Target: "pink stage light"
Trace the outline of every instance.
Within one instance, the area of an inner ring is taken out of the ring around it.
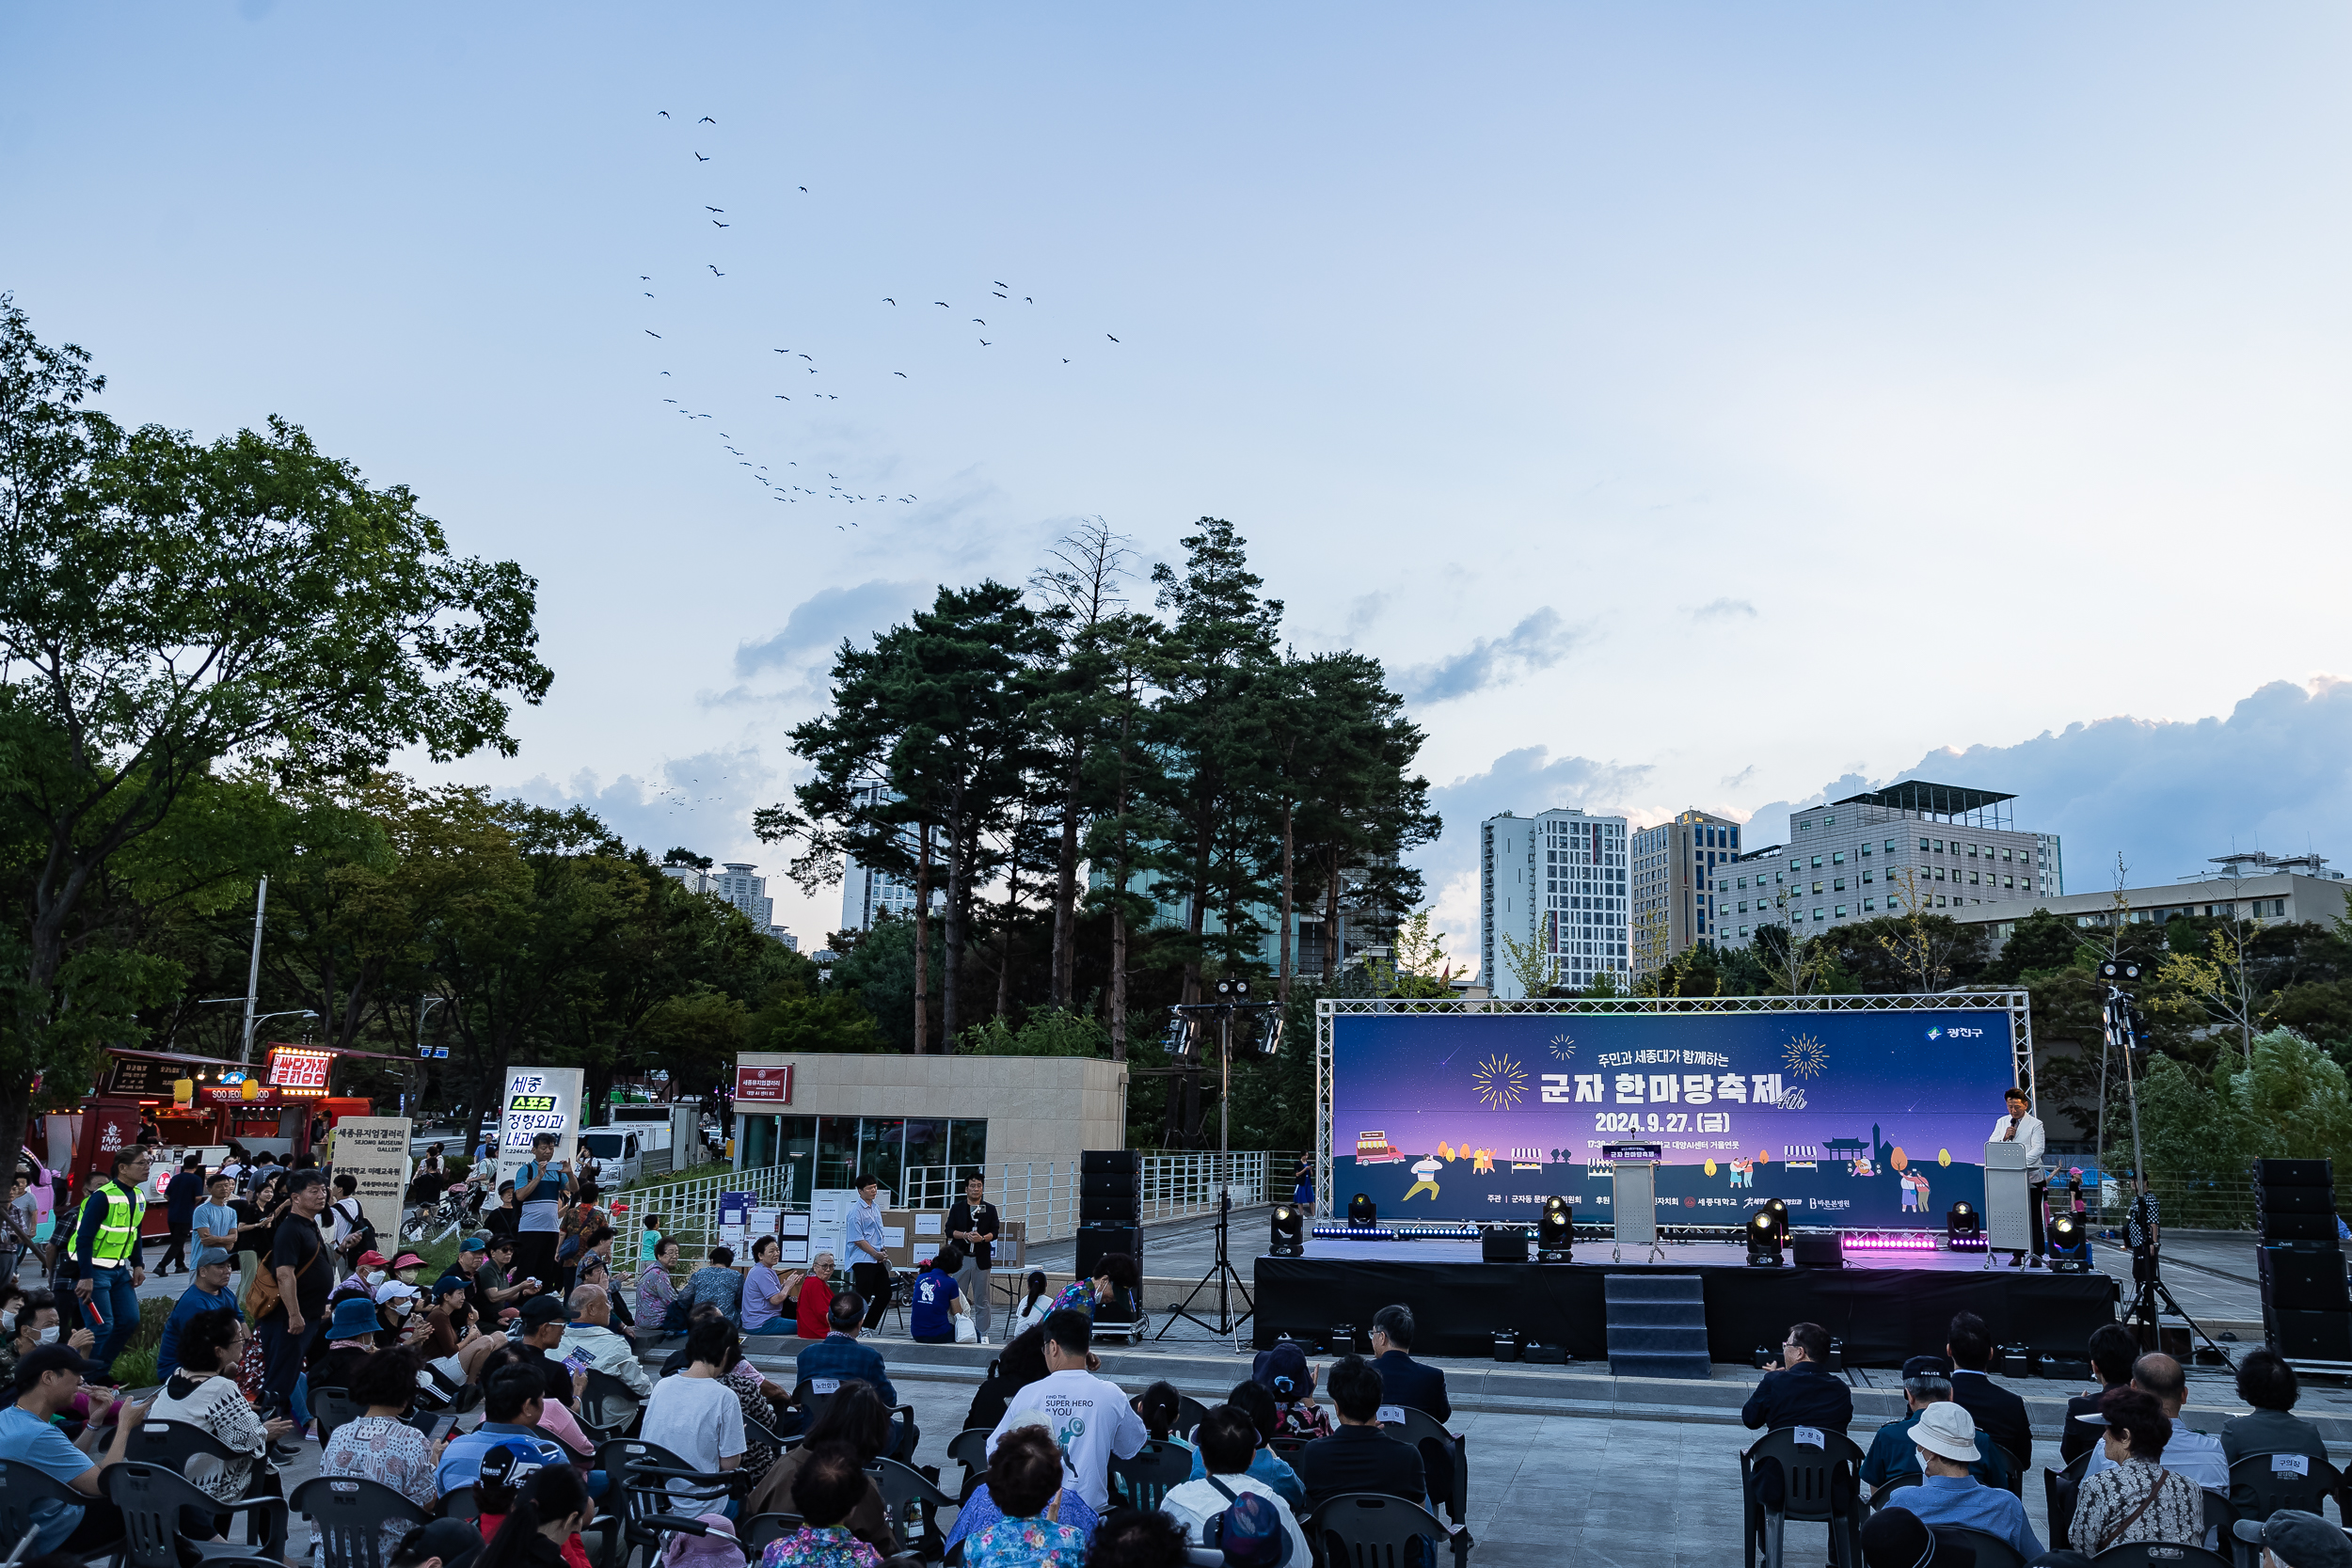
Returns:
[[[1848,1231],[1843,1234],[1843,1246],[1850,1250],[1932,1252],[1936,1250],[1937,1239],[1935,1233],[1924,1231]]]

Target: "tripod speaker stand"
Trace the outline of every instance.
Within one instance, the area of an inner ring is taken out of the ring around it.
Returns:
[[[1223,1338],[1232,1338],[1254,1313],[1254,1304],[1230,1260],[1229,1235],[1232,1202],[1230,1185],[1220,1187],[1218,1212],[1215,1227],[1215,1260],[1183,1302],[1175,1306],[1155,1338],[1163,1338],[1178,1318],[1190,1321]],[[1216,1289],[1216,1320],[1213,1323],[1192,1310],[1193,1303],[1214,1282]],[[1245,1308],[1237,1318],[1232,1315],[1232,1295],[1238,1292]]]

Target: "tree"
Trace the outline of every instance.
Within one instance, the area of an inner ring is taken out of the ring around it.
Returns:
[[[87,404],[104,388],[83,349],[42,345],[14,301],[0,297],[0,806],[10,848],[8,1005],[0,1010],[0,1159],[11,1159],[36,1075],[85,1079],[97,1038],[123,1026],[129,1004],[161,976],[151,963],[106,962],[103,940],[77,945],[76,910],[114,858],[159,829],[215,768],[246,762],[303,778],[357,777],[408,744],[444,761],[486,748],[512,755],[508,701],[538,702],[552,679],[534,653],[533,584],[516,564],[457,557],[405,487],[376,489],[282,420],[206,444],[155,425],[127,432]]]
[[[2265,1015],[2247,964],[2243,931],[2222,927],[2207,931],[2203,954],[2191,949],[2168,951],[2156,967],[2157,981],[2177,989],[2179,994],[2158,1005],[2191,1013],[2238,1033],[2246,1065],[2252,1066],[2255,1030]]]
[[[1967,949],[1970,939],[1981,936],[1978,931],[1964,931],[1951,917],[1934,915],[1918,891],[1915,870],[1908,867],[1889,875],[1889,881],[1901,878],[1903,912],[1873,923],[1872,941],[1908,981],[1906,989],[1917,994],[1941,990],[1953,976],[1956,958]]]
[[[1153,903],[1135,883],[1166,867],[1168,835],[1155,805],[1165,785],[1159,755],[1149,743],[1149,672],[1160,662],[1158,624],[1147,616],[1124,612],[1101,622],[1083,635],[1085,656],[1099,665],[1102,701],[1094,715],[1099,737],[1089,747],[1085,781],[1089,818],[1083,842],[1089,862],[1106,870],[1101,884],[1087,895],[1088,906],[1103,912],[1109,926],[1108,980],[1105,1011],[1113,1060],[1127,1060],[1131,933],[1149,918]]]
[[[1540,940],[1520,941],[1511,932],[1497,930],[1496,935],[1502,953],[1502,966],[1518,983],[1524,998],[1540,999],[1549,995],[1553,981],[1552,963]]]

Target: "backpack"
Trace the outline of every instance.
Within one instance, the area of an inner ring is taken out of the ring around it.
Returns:
[[[370,1221],[366,1219],[356,1196],[338,1200],[334,1207],[335,1212],[342,1218],[351,1230],[340,1249],[345,1259],[354,1259],[375,1247],[377,1233]]]

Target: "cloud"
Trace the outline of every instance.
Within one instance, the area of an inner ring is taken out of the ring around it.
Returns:
[[[1589,626],[1570,626],[1549,606],[1532,612],[1502,638],[1477,640],[1467,651],[1404,671],[1395,677],[1397,688],[1409,703],[1434,704],[1467,695],[1529,672],[1549,668],[1592,636]]]
[[[1756,765],[1752,764],[1735,773],[1724,777],[1721,783],[1724,788],[1738,788],[1749,782],[1758,771]]]
[[[909,612],[925,594],[924,583],[898,582],[876,578],[849,588],[825,588],[791,610],[783,628],[762,641],[739,644],[733,664],[738,676],[749,676],[775,669],[797,669],[829,657],[844,638],[862,641]]]
[[[1758,613],[1752,602],[1744,599],[1720,597],[1689,611],[1692,619],[1700,621],[1725,619],[1737,617],[1756,618]]]
[[[630,845],[644,847],[657,858],[675,845],[719,859],[749,858],[755,853],[749,817],[753,809],[778,798],[778,774],[755,749],[715,750],[665,762],[650,778],[623,773],[607,785],[594,770],[582,768],[562,784],[542,774],[525,783],[514,793],[531,803],[556,807],[586,805]]]

